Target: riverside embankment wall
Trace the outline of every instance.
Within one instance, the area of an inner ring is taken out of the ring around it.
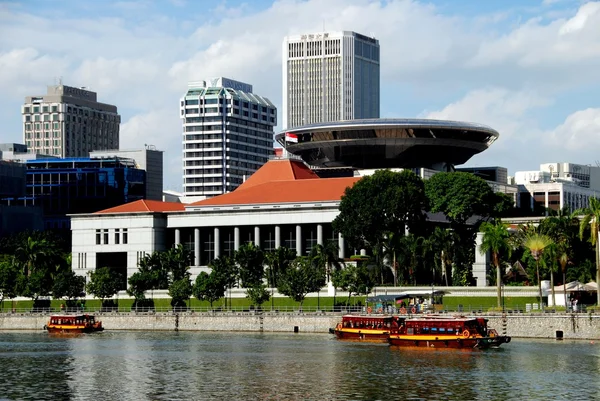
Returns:
[[[286,332],[325,333],[341,319],[340,314],[288,313],[260,313],[222,312],[217,313],[157,313],[153,314],[129,313],[96,314],[97,319],[102,320],[105,330],[194,331],[261,332]],[[562,331],[564,339],[600,340],[600,315],[592,315],[584,313],[576,314],[528,314],[508,315],[505,320],[499,315],[477,315],[489,318],[489,326],[496,328],[501,334],[506,326],[506,334],[518,338],[555,338],[557,331]],[[48,319],[48,315],[32,314],[0,314],[0,330],[42,330]]]

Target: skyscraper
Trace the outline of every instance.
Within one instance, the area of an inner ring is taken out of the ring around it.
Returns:
[[[181,115],[183,123],[183,188],[185,197],[210,197],[232,191],[242,183],[245,177],[249,176],[264,164],[273,153],[273,128],[277,123],[276,108],[267,98],[253,94],[252,85],[221,77],[202,81],[189,83],[187,91],[180,103]]]
[[[283,129],[321,122],[372,118],[379,118],[380,108],[380,71],[379,43],[376,39],[353,32],[344,31],[288,36],[283,40]]]
[[[91,150],[119,149],[119,132],[120,116],[117,112],[117,106],[97,102],[97,93],[84,89],[61,85],[48,86],[46,95],[26,97],[22,107],[23,125],[23,137],[30,153],[40,153],[60,157],[87,157]]]

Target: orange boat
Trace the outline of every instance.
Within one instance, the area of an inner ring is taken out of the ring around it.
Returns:
[[[341,322],[334,328],[329,329],[330,333],[336,335],[337,339],[347,340],[381,342],[387,342],[390,334],[399,328],[398,322],[399,318],[389,315],[344,315]]]
[[[101,321],[96,321],[94,315],[83,314],[85,315],[52,315],[47,325],[43,328],[50,333],[59,333],[63,334],[70,333],[89,333],[103,330],[102,323]]]
[[[487,327],[488,319],[476,317],[424,315],[419,317],[400,319],[399,326],[396,332],[390,333],[388,340],[391,346],[414,347],[447,348],[495,348],[511,341],[511,336],[500,336],[496,330]]]

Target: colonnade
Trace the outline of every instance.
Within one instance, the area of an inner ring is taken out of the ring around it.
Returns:
[[[200,232],[200,228],[196,227],[194,230],[194,266],[199,266],[201,247]],[[298,224],[295,227],[295,248],[297,255],[302,255],[302,225]],[[214,258],[221,257],[220,227],[214,227]],[[275,224],[274,229],[274,249],[278,248],[282,246],[281,239],[281,226]],[[338,257],[342,260],[345,256],[345,242],[342,235],[338,233],[337,238],[339,250]],[[320,245],[324,245],[323,224],[316,224],[316,243]],[[253,241],[256,246],[261,246],[261,226],[254,226],[254,232]],[[240,247],[240,226],[234,227],[234,250],[237,251]],[[174,241],[176,246],[181,244],[181,228],[175,228],[175,236]]]

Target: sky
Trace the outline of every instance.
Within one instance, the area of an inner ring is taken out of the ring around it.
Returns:
[[[281,122],[282,88],[282,43],[284,36],[325,31],[351,30],[379,39],[381,58],[381,117],[450,119],[485,124],[497,130],[501,137],[487,150],[472,158],[465,166],[504,166],[511,176],[515,171],[538,170],[541,163],[562,161],[600,166],[600,1],[571,0],[381,0],[276,0],[229,1],[181,0],[87,1],[75,0],[0,0],[0,142],[23,142],[20,108],[26,96],[46,94],[46,86],[62,81],[66,86],[84,86],[98,93],[98,101],[116,105],[121,116],[120,149],[142,149],[146,143],[164,151],[164,189],[182,190],[182,132],[178,101],[186,92],[187,82],[222,76],[252,84],[255,93],[268,98],[277,106]]]

